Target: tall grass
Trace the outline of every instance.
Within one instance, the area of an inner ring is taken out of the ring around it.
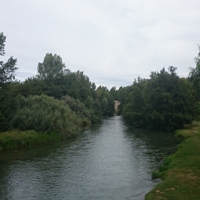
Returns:
[[[1,151],[9,149],[18,149],[25,148],[33,146],[36,146],[50,142],[56,141],[60,141],[61,139],[61,135],[54,133],[47,134],[45,133],[39,133],[35,131],[31,130],[26,131],[12,130],[13,131],[5,132],[0,134],[0,149]]]

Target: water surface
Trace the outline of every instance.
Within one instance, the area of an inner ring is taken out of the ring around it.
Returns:
[[[152,181],[151,176],[152,172],[158,167],[164,156],[173,151],[176,144],[173,136],[169,133],[167,138],[166,133],[152,132],[135,129],[128,129],[120,115],[107,119],[99,126],[85,132],[76,138],[63,143],[53,143],[44,147],[40,147],[36,149],[30,149],[0,154],[0,199],[7,200],[57,200],[61,199],[74,200],[87,200],[91,199],[106,200],[143,200],[146,193],[153,188],[158,181]]]

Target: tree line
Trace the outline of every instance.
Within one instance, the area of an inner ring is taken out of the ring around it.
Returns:
[[[137,128],[146,128],[156,130],[169,131],[173,131],[177,129],[183,128],[184,125],[190,123],[194,120],[199,120],[200,114],[200,49],[197,57],[195,57],[196,67],[190,69],[189,74],[187,78],[181,78],[177,75],[176,71],[177,67],[170,66],[167,71],[164,67],[158,72],[151,72],[149,79],[143,79],[139,77],[133,81],[132,85],[122,88],[122,87],[117,91],[121,102],[120,109],[123,116],[126,122]]]
[[[194,119],[198,119],[200,110],[200,106],[199,102],[200,98],[199,94],[200,86],[200,52],[195,59],[196,63],[196,68],[190,68],[190,72],[188,78],[181,78],[177,75],[175,67],[171,66],[166,71],[165,67],[158,72],[151,72],[149,79],[143,79],[139,77],[133,81],[133,85],[117,88],[113,87],[109,90],[103,86],[96,87],[95,83],[92,83],[89,78],[82,71],[72,72],[67,68],[58,54],[47,53],[43,61],[38,63],[37,75],[29,78],[22,82],[15,80],[15,75],[17,59],[10,57],[6,63],[0,60],[0,131],[4,131],[12,129],[29,130],[35,130],[39,132],[59,132],[63,137],[72,136],[81,128],[87,127],[94,123],[98,123],[105,117],[113,116],[114,112],[114,100],[119,100],[121,103],[119,107],[119,112],[128,123],[138,128],[147,128],[157,130],[172,131],[183,127],[184,124],[191,123]],[[5,51],[5,44],[6,38],[2,32],[0,35],[0,55],[4,57]]]
[[[11,57],[6,63],[0,62],[0,126],[0,131],[5,131],[10,129],[31,130],[35,130],[41,132],[57,132],[66,137],[76,134],[79,129],[90,126],[91,124],[98,123],[105,117],[113,116],[114,112],[114,101],[113,97],[107,88],[102,86],[96,87],[95,83],[92,83],[86,75],[82,71],[72,72],[67,68],[58,54],[47,53],[44,58],[43,62],[38,63],[38,72],[36,76],[28,78],[22,82],[15,80],[15,75],[17,59]],[[5,53],[4,49],[6,38],[1,32],[0,37],[0,54],[2,57]]]

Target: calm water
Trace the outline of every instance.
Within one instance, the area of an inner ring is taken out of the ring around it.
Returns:
[[[121,117],[116,116],[103,121],[100,126],[85,132],[77,138],[64,143],[56,143],[40,148],[0,154],[0,199],[7,200],[57,200],[61,199],[78,200],[88,200],[92,199],[105,200],[143,200],[146,193],[154,187],[158,182],[151,180],[151,174],[159,165],[163,157],[173,151],[175,146],[174,138],[170,136],[166,139],[163,133],[155,133],[132,129],[128,129]]]

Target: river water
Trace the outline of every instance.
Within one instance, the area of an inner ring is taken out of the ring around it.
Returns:
[[[153,170],[157,169],[163,158],[165,156],[174,151],[176,144],[174,137],[169,133],[167,138],[165,133],[147,131],[135,129],[129,129],[124,123],[122,117],[116,116],[104,120],[102,124],[87,131],[76,138],[63,143],[55,143],[34,149],[23,150],[12,152],[0,153],[0,199],[5,200],[58,200],[62,199],[71,200],[134,200],[143,200],[145,194],[157,184],[158,180],[154,181],[150,178]]]

